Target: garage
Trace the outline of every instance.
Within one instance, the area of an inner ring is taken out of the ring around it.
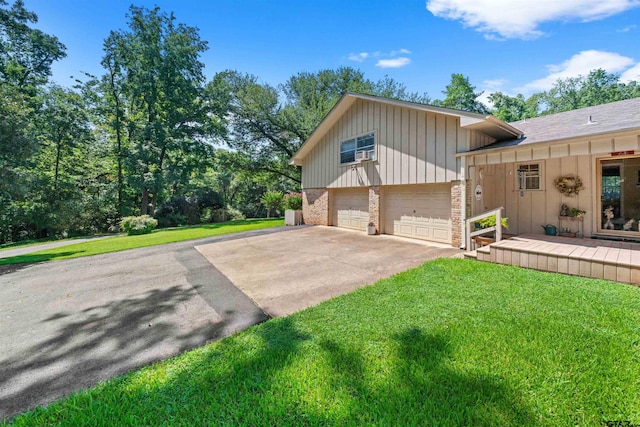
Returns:
[[[360,230],[364,232],[369,221],[369,213],[368,209],[369,201],[368,188],[351,188],[337,189],[333,191],[331,224],[340,227]]]
[[[451,195],[450,184],[428,184],[426,185],[413,185],[384,187],[383,200],[383,209],[382,213],[384,224],[383,233],[444,243],[451,243]]]

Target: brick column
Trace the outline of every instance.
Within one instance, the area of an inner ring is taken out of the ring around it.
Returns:
[[[321,225],[329,225],[329,202],[328,189],[324,188],[317,188],[313,189],[307,189],[303,190],[303,222],[306,224]]]
[[[458,248],[462,245],[462,233],[461,229],[464,218],[462,218],[462,204],[467,201],[463,200],[462,189],[462,182],[459,180],[451,182],[451,246]]]
[[[381,233],[380,232],[380,187],[376,186],[371,186],[373,187],[369,187],[369,222],[374,224],[377,234]]]

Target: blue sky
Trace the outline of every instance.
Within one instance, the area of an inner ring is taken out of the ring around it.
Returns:
[[[156,5],[166,12],[174,12],[178,22],[199,28],[201,38],[209,42],[209,49],[202,59],[209,77],[222,70],[233,69],[257,75],[263,82],[276,85],[298,72],[350,66],[361,69],[368,78],[375,79],[388,75],[405,84],[410,91],[426,92],[433,98],[440,98],[453,73],[463,73],[479,89],[488,93],[499,90],[514,95],[520,92],[527,94],[547,89],[558,79],[588,73],[590,69],[601,68],[620,74],[623,80],[640,80],[640,0],[404,0],[371,1],[333,0],[191,0],[141,0],[134,3],[151,8]],[[101,74],[102,43],[111,30],[126,28],[126,14],[131,1],[109,0],[25,0],[26,7],[39,15],[39,28],[58,37],[67,47],[68,56],[54,66],[54,79],[61,84],[71,84],[70,76],[82,71]]]

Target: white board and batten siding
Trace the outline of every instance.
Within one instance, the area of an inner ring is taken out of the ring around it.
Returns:
[[[552,224],[577,230],[578,222],[565,221],[559,225],[559,207],[564,203],[570,207],[588,211],[581,228],[585,236],[589,236],[596,232],[596,222],[601,217],[597,213],[597,158],[612,158],[610,153],[634,151],[640,155],[640,134],[621,134],[609,138],[576,140],[562,144],[549,144],[497,152],[482,153],[468,157],[473,188],[479,183],[483,189],[482,199],[472,201],[472,214],[475,215],[501,206],[505,207],[504,215],[509,218],[509,233],[515,234],[534,233],[543,233],[541,225]],[[542,170],[541,190],[519,191],[517,181],[517,169],[521,163],[540,163]],[[568,175],[576,175],[581,178],[584,188],[577,197],[568,197],[560,193],[554,186],[554,178]]]
[[[359,99],[341,117],[304,159],[302,167],[302,188],[338,188],[437,183],[447,183],[461,178],[461,160],[456,157],[456,153],[468,150],[474,140],[473,145],[487,143],[479,133],[460,128],[458,117],[436,113],[414,110],[399,106]],[[376,132],[376,161],[365,161],[353,167],[339,164],[340,142],[370,132]]]

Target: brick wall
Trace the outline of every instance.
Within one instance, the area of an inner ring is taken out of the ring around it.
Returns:
[[[463,200],[462,187],[462,181],[458,180],[456,181],[451,181],[451,245],[457,248],[462,245],[462,234],[461,227],[464,220],[462,217],[462,204],[467,202]]]
[[[371,186],[373,187],[369,187],[369,222],[374,224],[376,228],[376,233],[379,234],[380,232],[380,187],[376,186]]]
[[[329,225],[329,191],[325,188],[318,188],[316,189],[307,189],[303,190],[303,220],[305,224],[322,225]]]

